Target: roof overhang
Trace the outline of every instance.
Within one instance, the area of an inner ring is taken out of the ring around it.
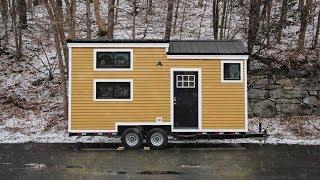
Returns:
[[[66,45],[70,48],[77,47],[89,47],[106,48],[126,48],[133,47],[131,48],[140,47],[157,48],[165,48],[167,53],[169,48],[169,43],[69,43]]]
[[[218,59],[222,59],[226,60],[231,59],[229,60],[241,59],[246,60],[250,57],[248,56],[250,55],[244,54],[240,55],[167,55],[167,58],[170,59],[182,59],[180,60],[189,59],[191,60],[196,59],[212,59],[210,60]]]

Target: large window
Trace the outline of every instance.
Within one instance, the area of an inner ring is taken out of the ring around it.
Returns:
[[[222,82],[242,82],[242,62],[240,61],[223,61],[222,64]]]
[[[132,101],[133,97],[132,84],[132,80],[124,80],[120,79],[122,80],[95,80],[94,83],[95,88],[94,91],[94,100],[97,101]]]
[[[111,71],[124,70],[132,70],[132,54],[133,54],[131,49],[98,49],[94,50],[94,69],[97,70],[108,71],[113,70]]]

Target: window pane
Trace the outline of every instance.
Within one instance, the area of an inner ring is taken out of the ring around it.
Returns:
[[[182,82],[177,82],[177,87],[182,87]]]
[[[113,63],[113,57],[112,53],[108,52],[97,52],[97,56],[96,57],[97,59],[96,64],[97,62],[96,67],[99,68],[112,68],[114,66]]]
[[[184,87],[188,87],[188,82],[184,82],[183,85]]]
[[[113,87],[111,83],[105,82],[97,82],[96,87],[96,99],[112,99],[113,97]]]
[[[189,82],[189,86],[190,88],[194,88],[195,86],[194,82]]]
[[[116,65],[115,66],[119,68],[130,68],[130,53],[128,52],[117,52],[115,53],[114,54],[114,61],[117,63],[115,63]]]
[[[181,75],[177,75],[177,81],[182,81],[182,76]]]
[[[115,86],[114,97],[117,99],[130,99],[130,83],[128,82],[117,82],[116,84],[115,82]]]
[[[240,77],[240,63],[224,63],[224,80],[238,80],[242,79]]]
[[[194,76],[192,75],[190,76],[189,77],[189,81],[194,81]]]
[[[186,81],[188,81],[188,76],[186,74],[184,77],[183,75],[183,80]]]

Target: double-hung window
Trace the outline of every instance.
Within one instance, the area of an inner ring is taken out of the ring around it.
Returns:
[[[221,64],[221,82],[226,82],[224,83],[232,82],[230,83],[234,82],[235,83],[244,81],[243,80],[243,61],[237,61],[231,60],[233,61],[222,61]]]

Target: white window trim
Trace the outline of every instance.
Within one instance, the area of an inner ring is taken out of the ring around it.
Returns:
[[[106,102],[123,101],[133,101],[133,79],[94,79],[93,84],[93,100],[99,102]],[[96,83],[98,82],[129,82],[130,84],[130,99],[96,99]]]
[[[94,71],[133,71],[133,49],[95,49],[93,50],[94,56],[94,60],[93,65]],[[96,67],[97,57],[97,52],[129,52],[130,54],[130,68],[98,68]]]
[[[242,83],[243,81],[243,75],[244,77],[243,68],[243,60],[222,60],[221,63],[221,83]],[[224,64],[227,63],[239,63],[240,65],[240,80],[225,80],[224,77]]]

